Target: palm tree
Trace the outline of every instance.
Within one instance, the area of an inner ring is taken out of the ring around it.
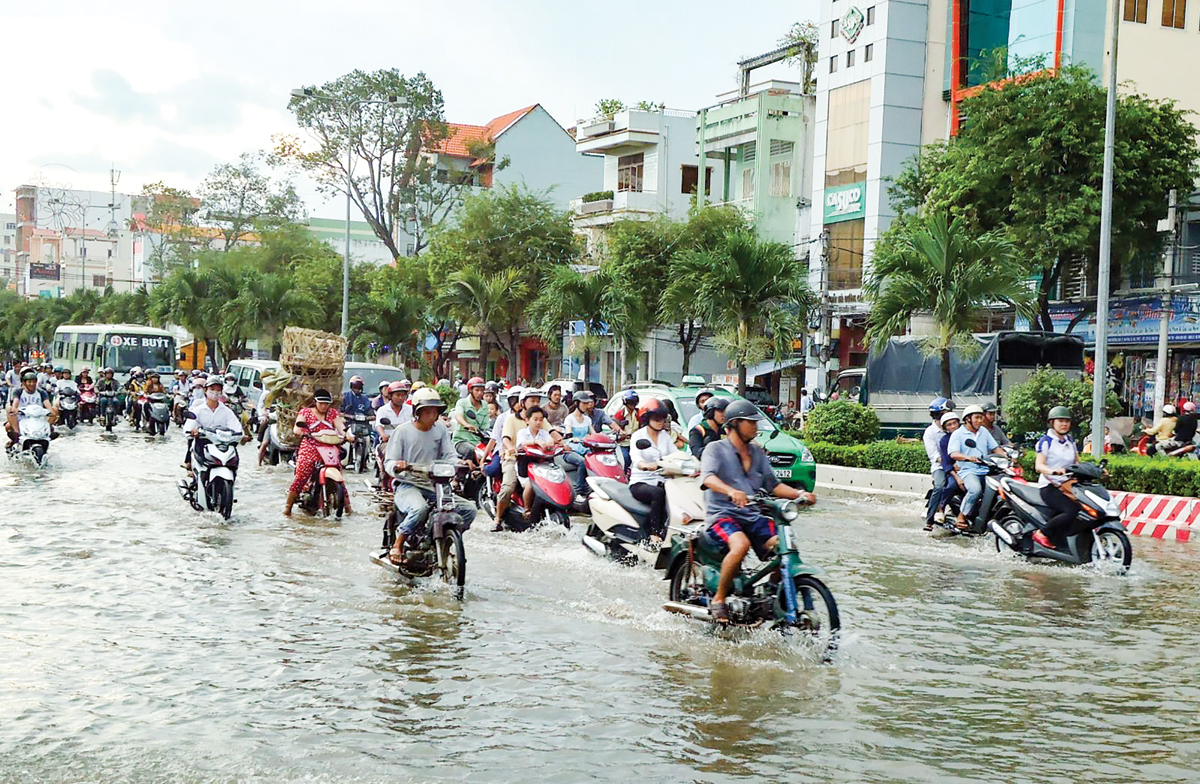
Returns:
[[[565,265],[552,268],[537,299],[530,305],[529,316],[535,332],[545,340],[552,341],[560,336],[563,326],[570,321],[583,321],[582,354],[582,368],[584,381],[589,378],[593,339],[607,330],[609,335],[618,341],[630,339],[634,308],[631,297],[605,268],[592,272],[583,272]]]
[[[807,314],[815,302],[806,282],[806,268],[794,259],[790,248],[782,243],[759,240],[749,229],[729,232],[713,249],[693,250],[680,255],[672,265],[671,279],[664,294],[664,301],[691,300],[702,322],[713,330],[720,345],[737,365],[739,394],[745,394],[748,365],[771,355],[778,361],[791,355],[793,338],[804,330]]]
[[[382,347],[391,346],[394,354],[405,360],[416,358],[417,339],[423,332],[427,308],[423,300],[398,284],[392,284],[381,292],[371,294],[363,307],[358,313],[359,319],[351,325],[351,341],[354,351],[378,356]]]
[[[952,395],[951,348],[974,349],[970,337],[978,310],[1004,302],[1021,314],[1033,318],[1036,298],[1027,280],[1027,270],[1018,262],[1015,246],[996,231],[976,236],[960,217],[951,222],[946,212],[907,220],[877,246],[864,290],[871,304],[868,344],[883,342],[906,329],[915,314],[930,313],[936,332],[922,341],[923,349],[940,356],[942,397]]]
[[[299,325],[309,323],[318,308],[317,303],[304,292],[297,290],[289,277],[275,273],[262,274],[254,272],[245,275],[238,296],[226,304],[223,315],[226,320],[237,321],[243,328],[243,334],[261,333],[266,336],[272,359],[279,359],[279,337],[284,327],[293,324]]]
[[[488,347],[493,340],[508,356],[508,379],[515,378],[519,363],[518,341],[521,317],[528,291],[520,270],[511,267],[488,277],[471,267],[454,275],[439,296],[438,306],[456,315],[462,323],[474,326],[479,330],[481,365],[486,361]]]
[[[200,271],[190,267],[177,270],[152,290],[150,301],[150,316],[160,323],[172,322],[183,327],[194,337],[193,347],[194,353],[193,364],[198,367],[198,347],[200,342],[207,343],[209,356],[216,357],[211,350],[211,341],[215,337],[217,324],[208,318],[206,304],[209,298],[209,287],[207,279]]]

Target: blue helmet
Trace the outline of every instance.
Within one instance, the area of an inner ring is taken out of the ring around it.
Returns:
[[[633,390],[627,390],[621,395],[625,403],[631,405],[637,405],[639,402],[639,396],[637,392]]]
[[[943,412],[953,410],[953,403],[945,397],[937,397],[929,404],[929,411],[934,414],[939,414]]]

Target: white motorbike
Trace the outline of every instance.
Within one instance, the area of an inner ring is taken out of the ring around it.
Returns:
[[[49,411],[41,405],[28,405],[18,410],[20,414],[18,440],[9,450],[10,457],[19,458],[26,458],[39,468],[45,466],[50,441],[54,438],[49,420]]]
[[[190,452],[192,476],[179,479],[178,488],[181,495],[197,511],[215,511],[226,519],[230,518],[234,501],[234,485],[239,462],[237,447],[243,436],[241,432],[224,429],[201,429]]]
[[[62,380],[58,382],[56,393],[56,404],[59,410],[61,423],[73,430],[78,423],[79,414],[80,394],[77,386],[73,381]]]
[[[583,537],[583,545],[596,554],[630,565],[655,562],[658,550],[653,543],[645,524],[651,508],[633,496],[627,484],[613,479],[589,477],[588,482],[593,491],[589,502],[592,521]],[[696,458],[684,452],[677,452],[659,460],[659,472],[665,477],[666,505],[668,515],[665,545],[675,536],[697,530],[703,526],[705,515],[704,493],[699,481],[700,465]]]

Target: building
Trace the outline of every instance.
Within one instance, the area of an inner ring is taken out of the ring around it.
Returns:
[[[683,221],[697,195],[699,159],[695,145],[696,112],[660,107],[656,109],[627,108],[613,114],[579,121],[575,135],[575,150],[602,161],[602,176],[579,184],[569,203],[576,230],[586,237],[590,248],[596,248],[605,229],[620,220],[648,220],[660,214]],[[721,173],[708,168],[706,181],[708,193],[715,186],[719,194],[722,189]]]
[[[351,258],[356,262],[389,263],[393,261],[391,252],[383,242],[378,239],[371,227],[366,221],[351,221],[350,226],[351,247],[350,252]],[[317,218],[309,218],[306,225],[313,236],[326,242],[340,254],[345,251],[345,221],[341,219]],[[410,237],[407,244],[399,249],[407,256],[414,254]]]
[[[824,310],[813,350],[829,360],[808,371],[809,385],[824,385],[832,371],[866,362],[863,343],[866,309],[861,290],[863,275],[869,268],[873,244],[895,216],[888,199],[887,183],[924,144],[951,137],[962,120],[960,102],[984,85],[997,52],[1052,68],[1067,62],[1082,63],[1103,74],[1108,59],[1108,4],[1099,0],[988,0],[971,4],[963,0],[822,0],[818,25],[821,32],[817,77],[813,202],[812,237],[822,237],[825,253],[810,268],[810,284],[823,295]],[[1187,9],[1185,0],[1109,0],[1123,2],[1118,76],[1123,88],[1177,101],[1184,108],[1200,112],[1200,93],[1188,83],[1200,43],[1200,2]],[[1184,209],[1179,236],[1200,238],[1199,214]],[[1181,253],[1182,264],[1196,263]]]
[[[18,250],[17,237],[17,216],[13,213],[5,214],[0,212],[0,287],[15,292],[17,288],[17,279],[16,270]]]

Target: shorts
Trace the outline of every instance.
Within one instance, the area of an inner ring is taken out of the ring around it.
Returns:
[[[714,521],[708,530],[708,534],[714,539],[727,547],[729,539],[734,533],[744,533],[748,538],[757,557],[762,561],[769,560],[770,554],[766,547],[767,542],[776,535],[776,528],[774,520],[764,515],[760,515],[752,522],[741,521],[730,517],[721,517]]]

